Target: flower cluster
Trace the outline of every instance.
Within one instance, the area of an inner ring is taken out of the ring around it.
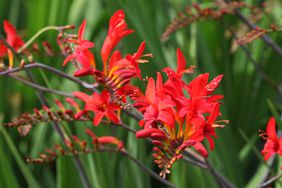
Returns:
[[[266,140],[266,142],[262,151],[261,152],[263,156],[264,154],[264,160],[268,160],[269,158],[275,154],[282,156],[282,136],[278,137],[276,131],[276,122],[274,118],[272,117],[271,117],[268,122],[266,129],[266,132],[262,132],[260,135],[262,138]]]
[[[177,50],[177,60],[178,66],[176,71],[170,68],[162,69],[167,76],[167,81],[163,82],[162,74],[158,72],[156,82],[153,78],[149,78],[147,88],[145,94],[136,86],[130,85],[131,78],[141,78],[141,71],[138,64],[148,61],[140,58],[146,56],[153,56],[150,54],[142,55],[145,48],[145,42],[142,42],[136,53],[127,55],[123,58],[119,50],[114,50],[115,47],[123,37],[134,31],[127,29],[123,11],[119,10],[111,17],[108,34],[101,50],[101,57],[103,65],[103,71],[96,69],[94,56],[88,48],[95,47],[93,43],[82,38],[86,24],[85,20],[79,28],[78,39],[69,39],[69,42],[73,44],[73,52],[65,60],[64,65],[70,61],[75,59],[79,64],[74,76],[93,76],[97,82],[105,88],[100,94],[96,93],[91,97],[84,93],[80,92],[74,92],[74,96],[86,103],[84,109],[75,115],[79,117],[89,111],[94,112],[93,125],[99,125],[103,117],[105,117],[115,123],[119,123],[120,119],[118,113],[122,108],[124,104],[128,104],[127,95],[132,101],[134,107],[142,113],[144,118],[139,123],[142,129],[136,133],[137,138],[151,138],[154,145],[154,155],[155,161],[162,170],[160,175],[165,178],[166,174],[170,173],[170,169],[173,163],[182,157],[181,152],[188,147],[193,147],[204,156],[208,157],[208,152],[202,143],[206,137],[212,151],[214,148],[214,142],[212,137],[216,137],[215,128],[222,127],[219,123],[224,121],[217,121],[217,118],[220,114],[220,100],[224,97],[221,95],[212,95],[213,91],[218,87],[223,75],[216,76],[211,82],[208,82],[209,74],[202,74],[193,79],[190,83],[186,83],[183,78],[183,74],[193,74],[195,66],[186,68],[186,61],[180,49]]]
[[[86,25],[85,19],[79,28],[79,29],[77,38],[68,38],[66,43],[71,45],[72,51],[65,60],[63,65],[65,65],[69,62],[78,63],[74,76],[93,76],[98,83],[104,87],[103,91],[99,94],[94,92],[92,97],[91,97],[84,93],[80,92],[73,92],[74,96],[86,103],[84,110],[79,112],[76,116],[79,117],[89,111],[95,112],[95,118],[92,120],[94,125],[98,126],[104,116],[115,123],[119,123],[120,119],[117,114],[120,109],[126,106],[125,87],[127,86],[132,78],[141,78],[141,71],[138,65],[140,63],[145,63],[148,61],[141,58],[144,56],[151,56],[151,54],[142,55],[145,49],[146,43],[142,42],[138,50],[133,54],[128,54],[123,57],[120,51],[114,49],[122,38],[134,31],[127,29],[127,25],[124,19],[125,15],[122,10],[117,10],[110,20],[108,33],[101,50],[101,57],[103,66],[103,70],[96,69],[96,64],[94,56],[89,48],[95,47],[93,43],[83,38]]]
[[[155,162],[162,170],[160,175],[164,177],[168,174],[173,163],[182,157],[181,152],[188,147],[193,147],[205,157],[208,157],[208,152],[202,143],[205,138],[208,140],[211,150],[214,150],[214,142],[211,136],[216,137],[215,128],[224,126],[219,122],[228,122],[226,121],[216,121],[220,114],[219,110],[220,106],[219,100],[223,98],[223,95],[212,95],[213,91],[218,87],[223,75],[218,76],[208,83],[209,73],[202,74],[193,79],[190,83],[186,83],[182,78],[184,73],[192,73],[194,67],[186,68],[186,63],[182,52],[178,48],[177,55],[178,69],[175,71],[169,68],[163,70],[167,75],[167,79],[164,83],[161,73],[158,72],[156,82],[153,78],[149,78],[145,94],[142,93],[140,89],[132,86],[128,88],[128,92],[131,98],[134,102],[134,106],[144,115],[144,119],[140,121],[140,126],[144,128],[136,133],[137,138],[151,138],[154,145],[154,154]]]
[[[123,108],[135,108],[142,114],[142,118],[139,122],[141,129],[135,133],[137,138],[147,138],[151,140],[154,146],[154,154],[155,162],[162,170],[160,174],[164,179],[170,172],[170,169],[175,161],[182,158],[182,152],[188,147],[192,147],[205,157],[208,157],[208,152],[203,143],[206,138],[212,151],[214,148],[214,142],[212,137],[217,137],[215,129],[223,127],[222,123],[227,123],[227,120],[218,121],[217,119],[220,115],[220,106],[223,95],[212,94],[219,85],[223,75],[216,76],[213,80],[209,82],[209,74],[207,73],[197,76],[188,84],[183,78],[184,74],[193,75],[195,66],[186,67],[186,61],[180,49],[177,49],[177,71],[170,68],[164,68],[163,72],[167,76],[165,82],[162,75],[159,71],[156,79],[151,77],[147,79],[148,83],[145,93],[138,87],[130,84],[130,82],[133,78],[142,79],[141,70],[138,64],[149,62],[144,58],[153,56],[150,54],[143,54],[147,45],[143,41],[135,53],[123,56],[119,50],[115,49],[121,39],[133,32],[133,30],[128,29],[125,20],[125,14],[121,9],[114,13],[110,20],[108,33],[101,49],[102,71],[96,67],[96,61],[94,55],[89,48],[94,48],[94,43],[83,38],[86,25],[85,19],[79,28],[77,35],[62,35],[68,53],[63,65],[65,66],[70,62],[74,64],[76,69],[74,76],[79,77],[86,76],[90,76],[96,81],[95,85],[99,85],[102,90],[101,92],[94,91],[92,96],[80,91],[73,92],[73,96],[77,99],[85,103],[83,109],[72,99],[68,98],[65,100],[77,111],[68,110],[58,101],[56,102],[60,109],[57,113],[44,106],[44,111],[48,114],[48,118],[36,110],[34,114],[27,114],[14,123],[6,124],[10,126],[24,127],[21,132],[25,133],[28,132],[31,126],[27,127],[25,123],[35,123],[41,120],[59,122],[65,120],[69,121],[92,120],[94,125],[97,126],[102,122],[112,122],[116,124],[121,123],[120,112]],[[119,149],[123,148],[122,142],[115,138],[110,136],[97,137],[88,131],[87,133],[93,138],[93,142],[103,144],[117,144]],[[16,49],[24,42],[17,36],[13,27],[8,25],[6,30],[9,30],[7,42]],[[44,154],[40,161],[52,160],[56,156],[52,150],[48,155]],[[80,145],[80,149],[85,149],[85,143],[80,141],[77,137],[73,137],[74,142]],[[71,142],[66,142],[70,153],[74,152]],[[1,43],[1,54],[4,54],[5,49]],[[94,118],[88,113],[93,112]],[[13,37],[10,37],[9,33],[13,33]]]

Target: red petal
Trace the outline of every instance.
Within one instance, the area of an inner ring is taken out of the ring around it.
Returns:
[[[174,126],[175,119],[173,114],[167,111],[160,111],[158,115],[157,119],[168,125],[169,127],[173,128]]]
[[[180,151],[181,151],[192,145],[196,144],[194,143],[196,142],[188,140],[186,141],[180,145],[177,149]]]
[[[71,98],[68,97],[65,99],[67,102],[68,103],[72,106],[77,109],[79,109],[79,105],[75,102],[76,101]]]
[[[119,123],[120,121],[119,117],[111,110],[108,110],[107,113],[107,117],[112,121],[115,123]]]
[[[206,95],[206,87],[209,75],[208,73],[204,73],[206,74],[202,74],[197,77],[191,81],[189,85],[188,86],[189,90],[190,89],[189,93],[191,97],[203,96]]]
[[[76,91],[77,92],[73,92],[73,95],[77,98],[85,102],[87,102],[91,100],[91,97],[86,94],[82,92]]]
[[[123,10],[119,9],[121,10],[118,10],[114,13],[110,19],[109,26],[111,27],[115,27],[117,23],[118,22],[124,19],[125,15]]]
[[[118,149],[122,149],[123,147],[123,143],[121,141],[114,137],[110,136],[103,136],[98,138],[98,142],[102,144],[116,144],[118,147]]]
[[[209,143],[211,151],[213,150],[215,145],[213,140],[210,136],[206,136],[207,139]]]
[[[193,147],[204,157],[208,157],[208,153],[206,149],[203,145],[202,143],[198,142],[193,145]]]
[[[68,56],[66,56],[68,57],[64,60],[63,65],[64,66],[70,61],[76,58],[76,56],[72,54]]]
[[[140,45],[136,53],[134,53],[133,58],[135,60],[137,60],[142,54],[145,49],[146,45],[146,42],[143,41]]]
[[[145,123],[145,121],[144,120],[140,120],[139,122],[139,126],[143,127]]]
[[[114,67],[116,62],[120,61],[122,59],[122,55],[121,55],[120,51],[117,50],[113,52],[110,59],[109,64],[109,70],[110,70]]]
[[[75,70],[74,76],[77,77],[86,76],[93,75],[95,71],[95,69],[91,68],[83,68],[81,69],[80,69],[76,71]]]
[[[163,83],[162,76],[160,72],[157,72],[156,88],[158,91],[162,91],[163,89]]]
[[[97,138],[95,134],[93,133],[91,129],[86,129],[86,132],[91,138],[96,139]]]
[[[275,154],[275,152],[273,151],[269,152],[265,153],[267,152],[262,152],[262,153],[264,156],[264,160],[267,161],[271,156]]]
[[[213,124],[214,122],[217,118],[219,114],[219,105],[217,102],[213,107],[213,109],[210,116],[209,117],[208,122],[209,124]]]
[[[163,110],[168,108],[171,107],[175,106],[175,104],[172,100],[171,98],[167,98],[158,103],[158,110]]]
[[[16,50],[24,44],[23,40],[18,36],[17,35],[15,27],[9,22],[6,19],[4,22],[4,30],[7,35],[7,42]]]
[[[223,74],[220,75],[216,77],[206,86],[208,93],[208,94],[213,92],[219,85],[219,84],[223,77]]]
[[[136,133],[136,137],[138,138],[142,138],[151,137],[151,136],[153,133],[164,134],[163,131],[160,130],[155,128],[147,128],[149,129],[144,129],[137,132]]]
[[[7,52],[7,48],[2,42],[1,40],[0,42],[0,57],[1,57],[5,56]]]
[[[167,138],[167,137],[163,132],[162,134],[158,133],[152,133],[151,136],[151,138],[158,140],[163,140]]]
[[[161,141],[157,140],[152,140],[152,144],[160,147],[163,147],[164,145]]]
[[[13,44],[10,44],[15,38],[16,36],[16,31],[15,27],[9,22],[10,21],[4,20],[3,24],[4,26],[4,30],[7,35],[7,41],[11,46]]]
[[[155,86],[155,82],[153,78],[149,78],[147,87],[145,97],[146,95],[146,97],[149,101],[150,103],[154,104],[156,101]]]
[[[81,45],[82,50],[94,47],[95,46],[94,43],[91,42],[87,40],[82,40],[80,45]]]
[[[125,15],[123,11],[124,10],[120,10],[116,11],[112,17],[111,17],[109,25],[109,29],[108,33],[101,50],[101,54],[104,65],[105,66],[111,51],[118,43],[123,37],[133,32],[133,30],[127,30],[127,25],[124,19]]]
[[[82,41],[83,39],[83,37],[85,29],[86,23],[86,19],[84,19],[84,20],[80,26],[79,28],[78,35],[78,41]]]
[[[183,54],[179,48],[177,48],[177,61],[178,65],[177,70],[177,74],[181,73],[184,69],[185,71],[186,66],[186,62]]]
[[[271,117],[268,122],[266,130],[268,137],[272,139],[273,141],[277,141],[278,143],[278,139],[276,131],[276,122],[274,118],[275,117]]]
[[[105,114],[100,112],[97,112],[95,115],[94,119],[93,120],[93,124],[94,126],[98,126],[100,123]]]

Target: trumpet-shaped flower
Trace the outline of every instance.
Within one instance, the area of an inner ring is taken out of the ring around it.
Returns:
[[[104,42],[103,46],[101,50],[101,54],[103,62],[104,68],[104,73],[107,74],[107,62],[109,58],[110,54],[115,46],[117,45],[122,38],[129,34],[133,32],[133,30],[128,30],[127,28],[127,24],[124,19],[125,17],[125,15],[123,11],[121,10],[117,10],[111,18],[109,24],[109,28],[107,36]]]
[[[273,155],[276,154],[282,155],[282,137],[278,137],[276,131],[276,122],[274,118],[272,117],[271,117],[268,122],[266,129],[266,132],[262,133],[260,136],[266,140],[266,142],[262,151],[260,152],[264,155],[264,159],[267,160]]]
[[[87,40],[83,39],[86,24],[86,20],[85,19],[81,25],[80,25],[78,33],[78,37],[77,40],[73,39],[69,40],[69,42],[73,43],[74,47],[74,52],[68,56],[67,57],[64,61],[63,66],[65,66],[68,62],[72,60],[77,60],[75,61],[79,62],[82,67],[77,70],[74,74],[76,76],[82,76],[90,74],[92,74],[93,71],[96,67],[94,56],[90,50],[88,49],[94,47],[94,43],[91,42]]]
[[[92,96],[88,96],[88,95],[82,92],[73,92],[74,96],[86,103],[83,111],[78,112],[77,117],[79,117],[84,114],[88,111],[91,111],[95,113],[95,116],[93,120],[93,125],[98,126],[105,115],[108,119],[118,124],[120,120],[118,115],[117,115],[116,111],[120,109],[120,107],[110,101],[110,93],[106,90],[105,90],[100,94],[94,92]]]

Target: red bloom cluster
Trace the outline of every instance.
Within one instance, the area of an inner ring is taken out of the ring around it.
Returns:
[[[86,21],[83,22],[79,29],[78,35],[78,39],[69,38],[67,42],[72,44],[74,48],[73,52],[65,59],[64,66],[68,62],[72,60],[76,60],[82,67],[77,70],[74,75],[79,76],[93,75],[98,82],[113,91],[115,91],[121,88],[130,82],[130,79],[136,77],[141,78],[141,72],[139,68],[138,63],[143,63],[148,61],[146,60],[142,60],[141,57],[146,45],[145,46],[145,42],[142,42],[137,52],[133,54],[129,54],[124,57],[123,58],[119,50],[112,51],[117,45],[122,38],[134,31],[127,29],[127,25],[124,19],[125,15],[122,10],[118,10],[113,15],[110,20],[108,33],[101,50],[101,56],[103,63],[103,70],[101,71],[96,69],[95,61],[94,56],[89,49],[90,48],[94,47],[94,43],[83,39],[83,35],[86,25]]]
[[[193,147],[204,156],[208,157],[208,152],[202,143],[205,138],[208,140],[211,150],[215,149],[212,137],[216,137],[215,128],[223,126],[218,124],[217,118],[220,114],[220,104],[219,100],[224,97],[221,95],[212,95],[213,91],[218,87],[223,75],[218,76],[208,83],[209,73],[199,75],[187,84],[182,78],[184,73],[189,74],[194,73],[194,65],[186,69],[186,61],[180,49],[177,50],[177,60],[178,66],[176,71],[170,68],[162,69],[168,78],[164,83],[161,73],[157,73],[157,79],[149,78],[147,88],[144,95],[139,87],[130,85],[131,78],[141,78],[141,73],[138,64],[148,61],[140,58],[147,56],[153,56],[150,54],[142,55],[145,49],[145,42],[142,42],[136,53],[127,55],[123,57],[119,50],[112,51],[123,37],[134,31],[127,29],[127,25],[124,19],[124,12],[120,9],[110,18],[109,30],[101,51],[101,58],[103,62],[103,71],[96,69],[94,57],[89,48],[94,47],[92,42],[83,39],[83,34],[85,29],[86,21],[80,26],[78,34],[78,39],[71,38],[67,41],[72,44],[73,52],[65,60],[64,65],[70,61],[75,60],[80,64],[80,68],[75,72],[74,76],[93,76],[99,84],[105,87],[101,94],[95,93],[91,97],[81,92],[75,92],[74,96],[86,103],[84,109],[76,114],[77,119],[89,111],[96,113],[92,123],[97,126],[104,117],[116,123],[120,121],[118,114],[119,110],[123,107],[121,104],[128,104],[127,95],[133,102],[133,106],[141,112],[145,117],[139,123],[144,128],[136,133],[137,138],[153,138],[152,142],[155,146],[153,155],[158,166],[163,169],[160,175],[165,177],[174,162],[182,157],[181,152],[188,147]]]
[[[262,138],[266,140],[266,142],[262,151],[261,152],[264,156],[264,160],[268,160],[272,155],[277,154],[281,156],[282,156],[282,136],[278,137],[276,131],[276,122],[274,118],[272,117],[271,117],[268,122],[266,129],[266,132],[264,132],[261,134],[260,135]]]
[[[186,63],[182,52],[178,48],[177,53],[178,67],[176,71],[166,67],[163,71],[167,74],[168,78],[166,82],[163,82],[161,73],[157,73],[157,79],[149,78],[145,95],[137,88],[133,86],[128,87],[127,91],[131,98],[134,102],[134,106],[144,114],[144,119],[140,121],[140,125],[144,128],[136,133],[137,138],[152,138],[152,142],[155,146],[153,156],[159,167],[163,169],[159,175],[165,177],[174,162],[182,157],[181,152],[187,147],[192,146],[205,157],[209,155],[202,143],[205,138],[208,140],[212,151],[214,148],[214,142],[211,136],[216,137],[215,128],[224,126],[217,124],[221,121],[215,121],[220,114],[219,110],[220,106],[219,100],[223,98],[223,95],[212,95],[212,92],[218,87],[223,75],[218,76],[208,83],[209,73],[202,74],[193,79],[190,83],[186,84],[182,78],[183,73],[192,73],[194,67],[186,68]]]
[[[139,48],[135,54],[127,54],[124,58],[119,50],[112,51],[122,38],[134,31],[127,29],[127,25],[124,19],[125,15],[122,10],[117,10],[110,19],[109,30],[101,51],[101,58],[103,62],[103,70],[97,70],[94,56],[89,49],[90,48],[94,47],[94,43],[87,40],[83,39],[86,23],[85,19],[79,28],[77,38],[71,37],[66,40],[73,50],[71,54],[66,58],[63,64],[64,65],[71,61],[79,62],[78,70],[75,71],[74,76],[93,76],[97,82],[105,87],[101,94],[95,93],[90,98],[88,95],[81,92],[75,92],[74,96],[86,103],[84,110],[80,111],[76,116],[77,118],[89,111],[95,112],[95,116],[93,120],[93,123],[96,127],[101,121],[104,116],[115,123],[119,123],[120,120],[117,113],[123,106],[117,105],[117,103],[126,103],[125,93],[125,89],[132,78],[141,78],[141,73],[138,64],[147,62],[147,60],[141,59],[146,46],[145,41],[141,43]],[[151,56],[150,53],[144,56]]]

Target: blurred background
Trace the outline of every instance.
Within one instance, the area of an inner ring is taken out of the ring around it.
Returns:
[[[210,6],[213,1],[189,0],[106,0],[7,0],[0,0],[0,32],[4,35],[2,22],[7,19],[16,26],[19,33],[26,41],[41,28],[51,25],[62,25],[73,24],[78,27],[85,17],[87,21],[86,33],[85,37],[95,43],[94,52],[98,63],[100,50],[107,33],[109,19],[115,10],[121,9],[125,11],[129,28],[136,31],[124,39],[119,47],[123,53],[134,53],[142,41],[147,41],[146,52],[155,55],[148,64],[140,65],[144,76],[156,76],[155,72],[167,66],[176,68],[176,48],[180,48],[183,52],[189,65],[197,65],[197,73],[209,72],[212,77],[221,74],[225,74],[220,88],[216,92],[225,95],[222,107],[222,119],[228,119],[232,121],[226,127],[217,131],[218,136],[214,152],[210,153],[209,159],[213,166],[238,187],[254,187],[262,181],[265,175],[269,172],[273,175],[279,173],[279,168],[282,164],[281,158],[277,158],[271,163],[271,167],[264,162],[260,153],[264,143],[259,137],[258,129],[264,130],[268,119],[272,115],[279,119],[282,105],[281,95],[263,78],[266,76],[274,80],[277,87],[281,87],[282,69],[281,57],[260,39],[245,47],[247,51],[242,48],[233,45],[232,31],[242,35],[249,30],[243,22],[234,15],[228,15],[219,20],[201,21],[190,24],[184,28],[172,33],[168,39],[164,41],[160,40],[162,34],[175,17],[193,3],[198,3],[204,6]],[[26,156],[37,156],[38,152],[61,142],[57,134],[48,123],[33,128],[28,136],[21,138],[16,130],[0,127],[0,187],[7,188],[34,187],[83,187],[72,158],[68,157],[61,158],[51,163],[39,165],[28,164],[24,161]],[[139,188],[148,187],[162,187],[162,185],[120,154],[106,153],[98,153],[81,157],[92,187],[135,187]],[[36,93],[32,88],[4,75],[0,80],[0,122],[8,122],[24,112],[32,112],[34,107],[41,108]],[[157,172],[159,171],[152,158],[152,146],[144,140],[136,140],[135,136],[125,130],[102,125],[93,129],[98,136],[109,134],[115,135],[124,142],[127,150],[140,161]],[[179,160],[173,167],[169,180],[179,187],[217,187],[216,182],[208,172]],[[47,72],[32,69],[39,84],[70,93],[81,89],[78,85]],[[261,16],[255,20],[257,25],[268,29],[270,24],[275,23],[278,27],[282,25],[281,1],[277,0],[270,3],[270,11],[262,11]],[[62,67],[63,57],[44,53],[34,54],[34,60],[73,74],[73,66]],[[59,51],[56,41],[57,31],[49,31],[40,36],[36,41],[43,52],[42,41],[48,41],[55,51]],[[93,127],[91,122],[87,123],[64,124],[76,135],[85,137],[84,129],[79,127]],[[268,34],[275,43],[282,46],[281,32]],[[139,129],[138,122],[124,117],[126,123],[135,129]],[[54,99],[63,98],[46,92],[46,97],[51,105]],[[243,2],[260,7],[263,1],[255,0],[249,0]],[[242,9],[241,12],[248,17],[250,13],[250,9]],[[260,66],[259,71],[251,61],[250,57]],[[281,187],[282,183],[278,181],[274,186]],[[187,80],[193,79],[187,76]]]

